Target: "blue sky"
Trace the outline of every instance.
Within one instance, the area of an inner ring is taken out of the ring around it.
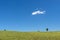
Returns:
[[[45,31],[46,28],[49,28],[49,31],[60,31],[60,0],[0,0],[0,30],[7,29],[7,30],[14,30],[14,31],[38,31],[39,29],[40,31]],[[36,11],[36,8],[37,10],[39,9],[43,9],[45,11],[46,11],[45,14],[42,15],[42,14],[38,14],[38,15],[32,15],[32,12]],[[37,8],[39,8],[37,9]]]

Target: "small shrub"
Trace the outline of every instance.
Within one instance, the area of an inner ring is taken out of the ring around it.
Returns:
[[[3,30],[6,31],[6,29]]]

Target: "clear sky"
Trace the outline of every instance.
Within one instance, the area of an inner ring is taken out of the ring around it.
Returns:
[[[46,28],[49,28],[49,31],[60,31],[60,0],[0,0],[0,30],[6,29],[9,30],[22,31],[35,31],[40,30],[41,31],[45,31]],[[33,15],[32,16],[32,12],[34,12],[37,8],[40,9],[40,8],[46,11],[45,14],[41,15],[43,14]]]

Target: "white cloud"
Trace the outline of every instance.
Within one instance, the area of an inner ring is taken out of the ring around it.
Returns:
[[[45,14],[46,11],[37,10],[37,11],[32,12],[32,15],[43,14]]]

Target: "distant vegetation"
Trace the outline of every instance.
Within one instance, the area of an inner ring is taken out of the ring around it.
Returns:
[[[48,28],[46,28],[46,31],[48,31]]]
[[[6,29],[3,30],[6,31]]]
[[[0,40],[60,40],[60,32],[18,32],[6,31],[0,31]]]

